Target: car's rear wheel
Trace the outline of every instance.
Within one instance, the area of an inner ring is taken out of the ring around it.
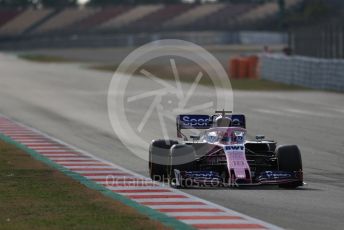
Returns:
[[[282,171],[293,172],[298,172],[302,173],[302,163],[301,154],[299,148],[295,145],[288,145],[284,146],[279,146],[276,150],[277,157],[278,161],[278,170]],[[302,178],[300,181],[289,183],[279,185],[279,187],[284,188],[295,188],[303,185],[303,183]]]
[[[167,171],[169,163],[170,148],[174,145],[179,143],[177,142],[179,141],[171,140],[153,140],[151,144],[149,150],[149,170],[150,176],[152,180],[161,181],[167,179]]]

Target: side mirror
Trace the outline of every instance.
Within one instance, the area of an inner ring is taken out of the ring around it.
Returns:
[[[261,141],[266,138],[265,137],[264,135],[256,135],[256,139],[257,141]]]
[[[194,140],[192,141],[200,140],[200,136],[196,135],[191,135],[190,138]]]

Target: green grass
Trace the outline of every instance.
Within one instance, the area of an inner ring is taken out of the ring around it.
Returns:
[[[82,230],[93,229],[166,229],[163,225],[143,215],[137,213],[134,209],[124,205],[107,197],[103,196],[98,192],[87,188],[77,182],[57,171],[50,168],[42,163],[35,160],[28,155],[13,146],[0,141],[0,229],[78,229]]]
[[[20,58],[26,60],[35,62],[48,63],[63,63],[72,62],[74,61],[65,58],[56,56],[52,56],[36,54],[22,54],[17,56]]]
[[[269,91],[279,91],[283,90],[283,91],[307,90],[307,88],[275,82],[259,79],[231,79],[232,90],[246,90]],[[145,66],[145,68],[156,76],[162,79],[167,80],[175,80],[171,74],[171,70],[169,67],[165,67],[156,65],[152,65],[150,66]],[[198,69],[192,69],[186,66],[179,66],[178,69],[181,81],[186,82],[192,83],[195,79],[189,76],[196,76]],[[99,65],[95,66],[92,66],[89,68],[101,71],[111,72],[115,72],[118,66],[112,65],[113,66],[107,65]],[[213,84],[209,78],[202,78],[199,84],[208,86]],[[138,72],[137,71],[135,76],[144,76]]]

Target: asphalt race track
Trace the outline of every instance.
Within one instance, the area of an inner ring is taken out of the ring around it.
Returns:
[[[343,94],[316,91],[294,92],[249,92],[239,91],[234,93],[234,112],[246,113],[248,130],[251,135],[262,134],[277,140],[282,144],[298,144],[302,152],[306,186],[296,190],[284,190],[273,187],[259,187],[243,189],[191,189],[186,192],[248,215],[288,229],[343,229],[344,219],[344,100]],[[0,113],[35,128],[105,159],[144,175],[148,175],[147,162],[133,155],[116,137],[110,125],[107,110],[107,92],[112,74],[89,70],[74,64],[38,64],[19,60],[13,56],[0,54]],[[143,103],[131,113],[132,117],[140,117],[148,107]],[[149,87],[144,78],[138,78],[137,83],[142,87]],[[198,98],[207,97],[210,93],[205,86]],[[146,128],[151,129],[152,135],[156,132],[154,124],[148,123]],[[172,125],[169,129],[175,129]]]

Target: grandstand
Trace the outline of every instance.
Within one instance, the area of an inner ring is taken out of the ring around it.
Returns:
[[[111,19],[115,18],[120,15],[126,13],[128,13],[132,7],[130,6],[110,6],[100,9],[98,9],[97,13],[94,14],[89,17],[84,19],[77,23],[76,23],[69,28],[70,30],[79,31],[92,31],[92,30],[108,21],[111,21]]]
[[[239,16],[258,6],[255,4],[247,3],[249,4],[228,4],[223,8],[217,11],[216,13],[208,15],[200,19],[195,21],[190,25],[186,28],[196,28],[199,30],[205,29],[206,30],[210,30],[213,28],[224,29],[230,29],[230,26],[234,24]]]
[[[190,4],[169,4],[152,13],[147,15],[139,20],[127,26],[131,29],[134,30],[148,30],[146,31],[162,29],[162,24],[174,17],[176,15],[180,15],[191,9],[194,6]]]
[[[91,33],[132,33],[170,31],[191,31],[196,30],[221,31],[244,28],[244,25],[250,25],[260,21],[275,17],[279,11],[278,4],[274,1],[268,1],[264,3],[218,3],[196,4],[157,4],[135,5],[117,5],[102,7],[72,7],[61,9],[49,9],[45,8],[37,9],[7,9],[0,10],[0,37],[13,36],[40,36],[59,35],[63,36],[68,35],[81,35]],[[285,6],[286,10],[293,7],[303,1],[301,0],[285,0]]]
[[[31,9],[27,9],[12,20],[11,20],[6,23],[1,27],[0,28],[0,35],[4,35],[11,36],[19,35],[23,33],[28,29],[34,24],[40,21],[47,16],[52,13],[53,9],[43,9],[39,10]]]
[[[239,16],[237,22],[240,23],[245,23],[254,22],[258,20],[262,19],[278,14],[279,8],[278,3],[275,1],[271,1],[273,2],[268,2],[262,5],[256,7]],[[287,10],[302,2],[302,0],[285,0],[285,7]]]
[[[180,26],[182,27],[192,23],[202,18],[215,13],[223,8],[227,7],[226,6],[225,4],[202,4],[204,5],[199,5],[191,9],[186,12],[179,15],[178,15],[165,23],[164,22],[164,27],[171,28],[175,28]]]
[[[22,12],[21,10],[11,9],[0,9],[0,28],[8,22],[15,18],[18,15]]]
[[[99,29],[115,29],[127,26],[128,25],[133,22],[137,21],[148,15],[152,14],[156,11],[160,10],[164,6],[160,4],[156,4],[158,5],[146,5],[138,6],[121,15],[110,20],[104,23],[99,26]]]
[[[69,8],[62,10],[62,11],[51,18],[31,32],[34,33],[41,33],[54,31],[58,30],[62,30],[67,28],[71,25],[93,14],[97,11],[97,9],[91,8]]]

